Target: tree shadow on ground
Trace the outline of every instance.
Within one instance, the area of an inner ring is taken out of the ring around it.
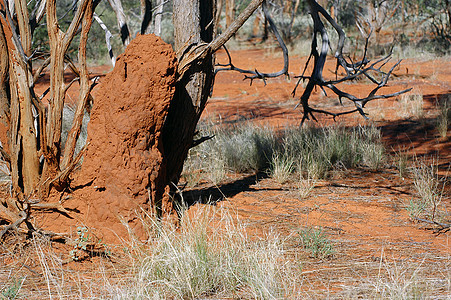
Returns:
[[[215,204],[227,198],[232,197],[240,193],[245,192],[257,191],[262,189],[251,187],[260,181],[269,177],[266,172],[259,172],[257,173],[243,176],[243,177],[237,180],[217,185],[200,188],[193,189],[183,192],[183,199],[185,204],[189,207],[197,203],[217,205]],[[266,188],[265,190],[283,190],[279,188],[269,189]]]

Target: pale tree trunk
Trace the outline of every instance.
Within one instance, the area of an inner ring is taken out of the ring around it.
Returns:
[[[116,15],[118,26],[120,30],[122,43],[126,46],[130,43],[130,34],[128,26],[126,20],[125,14],[123,10],[122,4],[120,0],[108,0],[109,3]]]
[[[152,4],[151,0],[141,0],[141,19],[142,17],[141,29],[140,33],[142,34],[146,34],[151,33],[152,29],[150,25],[152,20]]]
[[[222,12],[225,0],[217,0],[216,16],[215,25],[216,30],[218,30],[220,21],[221,19]]]
[[[225,6],[226,20],[226,27],[229,27],[234,20],[235,16],[236,9],[235,8],[235,0],[225,0],[226,4]]]
[[[157,0],[157,4],[156,9],[154,27],[154,34],[158,36],[161,36],[162,30],[162,17],[164,10],[164,1],[166,0]]]

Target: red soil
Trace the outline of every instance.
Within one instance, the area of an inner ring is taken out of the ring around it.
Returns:
[[[221,205],[233,208],[247,222],[253,224],[252,228],[273,229],[286,234],[306,226],[323,226],[344,251],[335,258],[344,263],[348,259],[380,257],[382,251],[391,257],[421,257],[426,253],[430,255],[447,256],[451,255],[451,247],[448,234],[435,235],[412,222],[406,209],[410,199],[417,197],[413,187],[412,179],[400,177],[393,163],[388,163],[386,168],[377,172],[366,170],[346,170],[338,172],[329,179],[317,182],[311,196],[304,200],[300,199],[293,184],[281,186],[270,179],[260,179],[256,176],[250,176],[234,186],[233,181],[223,187],[224,201]],[[371,121],[366,121],[358,114],[339,117],[337,121],[347,126],[372,123],[381,128],[384,143],[391,154],[404,148],[411,157],[408,167],[414,164],[413,155],[439,165],[439,176],[445,180],[442,201],[443,208],[451,209],[449,177],[451,154],[451,138],[450,129],[445,139],[439,136],[435,124],[438,113],[438,102],[451,94],[451,66],[447,58],[430,60],[408,59],[397,67],[387,87],[382,89],[380,93],[390,93],[413,87],[412,93],[423,94],[425,114],[421,120],[404,116],[400,112],[400,97],[370,102],[366,108]],[[276,128],[299,124],[303,113],[295,107],[303,87],[298,88],[296,97],[290,95],[296,83],[295,75],[299,75],[307,58],[293,58],[290,62],[290,80],[282,78],[267,81],[267,85],[257,80],[250,86],[248,81],[243,81],[243,76],[235,72],[222,72],[217,75],[213,95],[207,106],[204,120],[220,124],[231,124],[243,122],[251,122]],[[232,52],[233,63],[238,67],[268,72],[279,70],[283,64],[282,58],[267,50],[244,50]],[[352,103],[344,103],[344,109],[339,104],[337,98],[332,95],[324,96],[319,89],[310,100],[313,106],[336,112],[351,107]],[[372,87],[369,83],[358,81],[341,86],[345,91],[363,97]],[[334,123],[331,117],[319,115],[317,127]],[[334,64],[332,59],[325,67],[326,77],[333,77]],[[218,60],[222,62],[228,61],[224,53],[218,53]]]
[[[329,179],[318,181],[308,199],[301,199],[297,194],[295,182],[281,185],[269,178],[260,178],[256,174],[238,175],[218,186],[203,186],[184,191],[219,201],[218,206],[233,209],[248,224],[256,236],[273,229],[289,242],[288,251],[299,248],[299,241],[291,240],[292,234],[306,226],[319,226],[325,229],[335,246],[336,251],[332,259],[324,261],[303,257],[303,275],[310,276],[315,289],[336,290],[356,276],[377,275],[379,263],[386,259],[430,264],[432,273],[446,280],[448,262],[451,252],[449,233],[435,235],[410,219],[406,207],[411,199],[417,197],[411,177],[401,178],[390,160],[384,169],[377,172],[363,169],[345,170],[334,173]],[[158,137],[146,136],[150,125],[160,126],[172,89],[173,78],[169,77],[161,86],[162,75],[174,67],[174,56],[168,48],[154,52],[147,43],[139,52],[154,57],[143,65],[136,64],[138,56],[125,54],[120,59],[113,73],[102,79],[103,83],[96,92],[97,96],[89,129],[91,143],[77,184],[89,184],[64,202],[64,207],[78,211],[79,218],[71,220],[54,213],[45,215],[40,223],[55,231],[65,231],[69,225],[71,229],[84,224],[94,224],[109,239],[116,233],[127,237],[126,228],[116,221],[119,215],[132,227],[138,223],[134,211],[138,206],[147,204],[147,195],[143,193],[149,177],[159,172],[158,162],[161,158]],[[441,206],[451,211],[449,176],[451,156],[451,137],[450,130],[445,138],[440,137],[434,124],[437,114],[437,101],[451,93],[451,68],[448,59],[421,60],[410,59],[403,62],[395,71],[392,80],[382,93],[389,93],[411,87],[424,96],[424,117],[420,120],[400,114],[400,97],[372,102],[366,107],[371,120],[367,121],[357,114],[340,117],[338,121],[348,126],[372,123],[381,128],[384,143],[391,154],[405,148],[408,155],[435,161],[445,182]],[[240,73],[222,71],[217,75],[213,93],[202,119],[219,125],[249,122],[280,128],[291,125],[298,125],[302,117],[301,112],[295,108],[302,86],[295,97],[290,96],[297,80],[293,77],[300,74],[306,59],[293,56],[290,62],[290,79],[279,78],[268,80],[266,86],[260,81],[256,81],[250,86]],[[269,50],[243,50],[232,52],[234,64],[238,67],[268,72],[280,69],[283,65],[282,57]],[[335,111],[343,109],[332,95],[324,96],[317,90],[310,101],[314,106]],[[348,92],[362,96],[372,88],[367,82],[354,82],[342,86]],[[149,101],[140,101],[154,93],[145,91],[144,86],[152,87],[168,96]],[[318,126],[325,126],[335,122],[329,116],[319,116]],[[333,62],[327,62],[325,76],[332,78]],[[108,111],[107,120],[101,120],[96,110]],[[130,116],[143,116],[142,124],[140,117],[131,125],[127,120]],[[329,273],[333,281],[322,281],[323,272]],[[127,64],[127,84],[123,85],[125,61]],[[221,51],[216,57],[222,62],[228,61]],[[136,133],[126,136],[123,131],[125,127]],[[344,103],[344,109],[351,107],[350,103]],[[152,109],[153,115],[142,114]],[[133,68],[140,68],[140,72],[132,72]],[[134,228],[139,235],[142,229]],[[75,92],[68,97],[77,97]],[[102,67],[98,72],[110,67]],[[415,163],[411,157],[409,164]]]

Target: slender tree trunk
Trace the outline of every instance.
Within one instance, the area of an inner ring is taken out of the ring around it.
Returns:
[[[80,41],[78,50],[78,54],[80,85],[79,97],[76,110],[74,116],[74,120],[70,131],[67,138],[62,161],[62,168],[64,169],[72,163],[77,140],[80,134],[85,110],[90,94],[89,74],[86,57],[86,48],[88,40],[88,35],[92,24],[93,16],[93,11],[92,2],[89,2],[86,11],[86,15],[82,22]]]
[[[225,10],[226,12],[226,27],[229,27],[234,20],[236,8],[235,10],[235,0],[225,0],[226,2]]]
[[[51,182],[61,170],[60,168],[62,120],[62,114],[64,106],[66,90],[67,88],[64,82],[64,69],[65,65],[64,61],[66,52],[85,14],[88,4],[92,6],[92,1],[88,0],[84,0],[80,1],[73,19],[66,32],[64,32],[60,29],[56,12],[56,0],[47,0],[46,12],[48,28],[50,52],[50,81],[49,106],[45,128],[42,128],[43,132],[43,152],[45,159],[41,179],[43,185],[42,190],[43,195],[47,194],[50,188]]]
[[[155,17],[155,23],[154,21],[155,26],[154,30],[154,34],[158,36],[161,36],[162,30],[162,17],[164,9],[164,0],[157,0],[157,3]]]
[[[150,0],[141,0],[141,14],[142,18],[140,34],[146,34],[151,33],[152,29],[150,25],[151,25],[152,17],[152,1]]]
[[[122,4],[120,0],[108,0],[109,3],[116,15],[118,26],[120,30],[121,35],[121,39],[124,45],[127,46],[130,42],[130,34],[123,9]]]
[[[27,196],[34,192],[37,186],[39,179],[39,162],[37,150],[37,142],[32,109],[32,99],[30,91],[29,74],[27,66],[21,60],[17,50],[10,51],[10,64],[12,72],[10,72],[11,84],[11,89],[17,91],[11,100],[16,102],[14,106],[18,108],[18,113],[12,121],[18,123],[18,135],[15,141],[17,149],[21,150],[17,155],[19,161],[21,161],[21,170],[19,170],[23,183],[23,191]]]
[[[34,123],[32,99],[30,88],[33,84],[31,70],[27,57],[31,55],[31,31],[28,21],[28,13],[25,0],[14,0],[14,6],[11,2],[10,10],[15,9],[18,15],[17,19],[15,23],[18,27],[18,31],[15,30],[11,16],[2,19],[2,32],[7,49],[8,55],[4,56],[2,54],[2,59],[9,59],[8,65],[9,81],[9,95],[5,94],[10,100],[3,101],[2,106],[6,107],[9,101],[10,108],[9,141],[9,151],[11,155],[11,173],[14,191],[19,197],[23,192],[27,196],[31,195],[36,189],[39,181],[39,164],[36,131],[34,127]],[[6,88],[4,80],[3,83],[3,89]]]

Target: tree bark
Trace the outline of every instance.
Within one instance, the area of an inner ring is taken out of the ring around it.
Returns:
[[[151,26],[150,26],[152,19],[152,2],[149,0],[141,0],[141,12],[142,18],[141,29],[140,33],[142,34],[146,34],[151,33]]]
[[[28,23],[28,12],[26,8],[26,1],[15,0],[15,5],[8,6],[10,10],[15,9],[20,16],[17,17],[18,31],[16,31],[11,15],[6,12],[6,18],[2,18],[2,22],[4,39],[8,54],[4,57],[10,60],[8,62],[9,86],[9,95],[10,115],[10,120],[8,137],[9,151],[11,154],[11,173],[14,193],[22,197],[23,192],[27,196],[31,195],[36,189],[39,179],[39,162],[37,150],[37,140],[34,125],[32,98],[30,88],[33,84],[31,70],[27,56],[31,55],[31,36],[30,27]],[[2,103],[3,108],[8,105],[8,99],[6,103]],[[6,88],[4,80],[2,89]]]
[[[42,135],[44,139],[42,148],[45,159],[41,178],[43,195],[48,194],[52,181],[51,179],[55,178],[60,171],[61,142],[62,120],[62,114],[65,100],[66,88],[64,81],[64,61],[67,50],[76,33],[85,13],[89,2],[91,6],[93,1],[87,0],[80,1],[75,15],[66,32],[64,32],[60,29],[56,12],[56,0],[48,0],[46,8],[47,23],[48,28],[50,52],[50,81],[49,104],[45,129]]]
[[[130,34],[123,9],[122,5],[120,0],[108,0],[109,3],[116,15],[118,26],[120,30],[122,43],[126,46],[130,43]]]
[[[166,121],[163,130],[163,142],[166,168],[167,172],[166,183],[178,183],[185,159],[192,144],[193,138],[197,123],[206,104],[213,83],[214,71],[214,57],[210,53],[206,58],[190,66],[177,83],[174,97],[171,103]],[[174,0],[173,17],[175,36],[175,47],[179,61],[190,48],[201,43],[209,43],[213,40],[214,34],[215,0]],[[173,209],[170,204],[166,207],[164,202],[162,207],[162,214],[168,213]],[[173,191],[174,186],[170,186]]]
[[[80,83],[79,97],[71,130],[69,131],[64,150],[64,153],[62,161],[62,168],[64,169],[68,167],[73,161],[76,144],[78,138],[81,130],[84,113],[90,94],[89,74],[86,57],[86,48],[88,39],[88,35],[92,24],[93,16],[93,9],[92,2],[89,2],[86,9],[85,16],[82,22],[80,41],[78,51],[78,58],[80,74],[79,73]]]
[[[236,10],[235,7],[235,0],[225,0],[226,2],[225,8],[226,20],[226,27],[229,27],[234,20]]]
[[[154,34],[158,36],[161,36],[162,30],[162,17],[164,10],[164,1],[166,0],[157,0],[155,16],[154,27]]]
[[[7,45],[5,35],[3,28],[2,22],[0,22],[0,57],[2,58],[0,61],[0,141],[2,145],[2,156],[9,156],[10,152],[9,148],[8,133],[10,125],[10,107],[9,84],[9,80],[8,76],[9,68],[9,59]]]

